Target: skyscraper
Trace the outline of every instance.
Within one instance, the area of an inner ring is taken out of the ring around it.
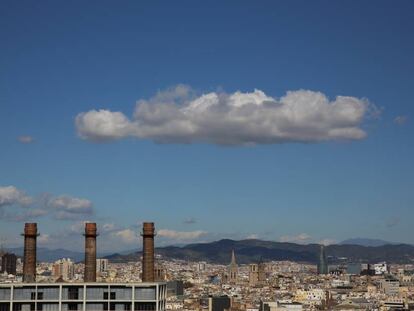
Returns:
[[[328,268],[324,245],[321,245],[320,248],[319,260],[318,265],[318,274],[323,275],[328,274]]]

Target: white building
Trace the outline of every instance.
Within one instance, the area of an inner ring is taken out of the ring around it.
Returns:
[[[386,262],[383,262],[375,264],[373,266],[375,273],[375,275],[382,275],[387,273],[388,271],[388,266]]]
[[[165,311],[167,287],[165,283],[15,283],[13,284],[0,284],[0,311],[9,311],[13,310],[26,311],[65,311],[69,310],[82,311],[127,310]]]
[[[295,311],[300,311],[304,310],[302,304],[294,302],[281,302],[277,301],[279,302],[262,302],[261,305],[260,311],[290,311],[288,310]]]
[[[400,283],[399,280],[392,278],[385,278],[380,281],[379,286],[380,290],[385,294],[389,296],[394,296],[399,294]]]
[[[109,262],[108,259],[96,259],[96,271],[99,273],[103,273],[108,271],[108,266]]]

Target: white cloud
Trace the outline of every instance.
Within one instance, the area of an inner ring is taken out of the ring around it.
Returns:
[[[24,191],[20,190],[13,186],[6,186],[4,187],[0,187],[0,207],[8,205],[12,205],[17,204],[21,206],[27,206],[31,204],[33,200],[32,198],[26,195]]]
[[[67,213],[74,214],[91,214],[93,211],[93,203],[89,200],[80,198],[72,197],[64,195],[65,196],[61,196],[53,198],[48,201],[48,206],[54,208],[63,212],[63,214]]]
[[[51,238],[52,237],[48,234],[40,234],[40,235],[37,240],[40,244],[46,244],[50,242]]]
[[[60,220],[85,220],[86,215],[91,215],[94,211],[92,202],[89,200],[65,195],[53,197],[49,194],[45,194],[35,197],[28,196],[25,192],[13,186],[0,187],[0,218],[15,221],[28,221],[40,217],[50,215],[54,218]],[[8,209],[7,206],[15,206],[24,207],[24,210],[18,209]]]
[[[27,144],[31,143],[35,140],[34,139],[32,136],[28,136],[27,135],[23,136],[20,136],[17,138],[20,143]]]
[[[115,224],[111,223],[106,223],[102,225],[100,230],[102,231],[100,232],[107,233],[112,232],[117,229],[116,228]]]
[[[337,241],[334,239],[325,238],[325,239],[320,240],[319,243],[320,244],[327,246],[333,244],[335,244]]]
[[[259,235],[257,234],[251,234],[247,236],[246,239],[259,239]]]
[[[403,125],[408,121],[408,117],[406,116],[400,115],[402,116],[398,116],[394,118],[394,123],[398,125]]]
[[[138,238],[136,232],[131,229],[124,229],[112,233],[112,235],[120,239],[124,243],[130,244],[134,243],[138,243]]]
[[[79,136],[84,139],[95,141],[105,141],[130,137],[153,140],[164,143],[185,143],[206,142],[215,144],[236,145],[269,144],[292,142],[317,142],[335,140],[359,140],[365,137],[366,133],[361,127],[364,118],[374,106],[364,99],[346,96],[338,96],[331,102],[323,93],[305,90],[291,91],[279,99],[267,95],[259,90],[249,93],[236,92],[232,94],[212,92],[196,97],[189,87],[179,86],[158,94],[149,100],[138,100],[132,120],[120,112],[105,110],[93,110],[78,114],[75,123]]]
[[[89,222],[87,221],[79,221],[74,223],[69,226],[69,232],[74,233],[78,233],[83,232],[85,225],[86,222]]]
[[[309,242],[311,238],[311,236],[305,233],[302,233],[295,236],[288,236],[288,235],[280,237],[279,240],[281,242],[286,242],[302,244]]]
[[[9,219],[20,222],[21,221],[26,221],[30,220],[43,216],[47,215],[47,211],[45,209],[39,208],[35,208],[33,209],[29,209],[22,213],[12,214],[14,215],[9,215]]]
[[[197,239],[207,234],[207,232],[199,230],[193,231],[178,231],[166,229],[162,229],[157,232],[157,236],[169,239],[173,239],[179,241],[187,241]]]

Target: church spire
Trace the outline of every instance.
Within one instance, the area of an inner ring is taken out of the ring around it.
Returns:
[[[231,259],[231,263],[232,265],[236,265],[236,261],[234,249],[232,251]]]
[[[235,252],[233,248],[231,256],[231,262],[229,266],[228,267],[228,275],[229,279],[228,280],[230,284],[237,284],[238,278],[238,267],[236,261]]]

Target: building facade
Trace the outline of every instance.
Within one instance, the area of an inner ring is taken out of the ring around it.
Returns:
[[[104,259],[100,258],[101,259],[96,259],[96,271],[99,275],[100,274],[104,273],[108,271],[109,260],[108,259]]]
[[[69,310],[84,311],[128,310],[151,311],[165,311],[167,288],[166,283],[49,283],[16,283],[14,284],[0,284],[0,311],[65,311]]]
[[[16,275],[16,270],[17,258],[15,254],[7,253],[6,253],[1,256],[1,271],[2,273],[6,272],[8,274]]]
[[[74,263],[69,259],[60,259],[53,264],[53,268],[52,273],[56,280],[60,278],[65,281],[69,280],[73,280],[75,272],[74,271]]]

